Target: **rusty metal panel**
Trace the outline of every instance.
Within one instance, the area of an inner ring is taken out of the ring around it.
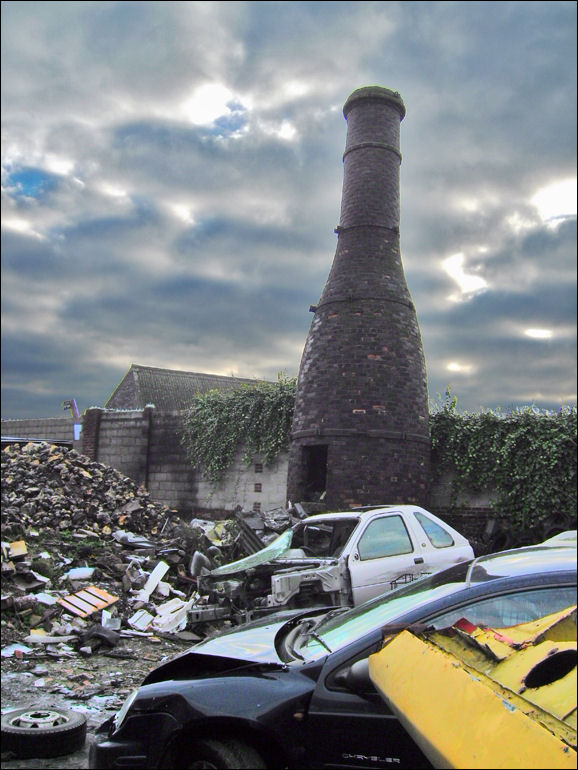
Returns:
[[[385,700],[435,768],[576,768],[576,606],[531,623],[500,629],[475,626],[463,618],[450,629],[421,633],[406,631],[386,638],[383,650],[369,657],[371,678]]]

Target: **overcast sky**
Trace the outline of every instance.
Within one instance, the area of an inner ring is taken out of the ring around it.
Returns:
[[[422,331],[432,403],[451,385],[461,410],[534,405],[551,409],[576,402],[576,3],[531,2],[2,2],[2,417],[62,416],[62,400],[75,398],[81,410],[103,405],[132,363],[201,372],[276,380],[279,371],[295,377],[312,317],[308,307],[318,302],[333,260],[340,209],[346,127],[341,108],[352,90],[374,83],[401,92],[408,113],[401,126],[401,248],[406,275]]]

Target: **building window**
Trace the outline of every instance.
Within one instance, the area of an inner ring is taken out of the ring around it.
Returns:
[[[254,486],[254,491],[257,492],[262,492],[262,484],[260,483],[255,483]]]
[[[261,502],[254,502],[253,505],[252,510],[255,512],[259,512],[261,509]]]
[[[255,463],[255,473],[262,473],[263,471],[263,464],[261,463]]]

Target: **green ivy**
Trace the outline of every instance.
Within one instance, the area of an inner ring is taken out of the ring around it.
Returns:
[[[196,396],[185,415],[183,442],[193,466],[201,471],[206,478],[214,483],[220,481],[233,462],[239,450],[243,448],[243,457],[248,466],[256,456],[261,457],[266,465],[270,465],[281,452],[288,450],[290,432],[296,392],[296,378],[287,378],[280,374],[277,383],[257,382],[253,385],[245,385],[237,390],[229,391],[215,390]]]
[[[576,407],[570,407],[551,412],[525,407],[507,412],[486,410],[473,414],[457,412],[457,400],[448,388],[443,402],[434,407],[430,416],[433,482],[446,472],[452,479],[452,505],[456,507],[458,498],[469,492],[496,491],[493,507],[511,532],[527,534],[528,540],[542,532],[549,521],[573,528],[576,512]],[[296,380],[279,376],[277,383],[256,383],[234,391],[215,390],[195,398],[185,417],[183,442],[193,466],[214,483],[222,480],[241,448],[246,463],[250,464],[257,455],[268,465],[281,453],[288,450],[296,390]]]
[[[549,524],[569,528],[575,527],[576,506],[576,453],[577,413],[575,407],[562,408],[557,412],[550,412],[531,407],[516,409],[506,413],[499,411],[484,411],[474,414],[457,414],[457,401],[448,389],[444,402],[430,416],[430,426],[434,480],[448,471],[452,479],[452,505],[456,505],[459,494],[495,490],[496,498],[492,504],[510,530],[526,537],[529,541],[543,533]]]

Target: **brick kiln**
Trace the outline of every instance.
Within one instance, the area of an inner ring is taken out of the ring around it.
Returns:
[[[322,495],[333,510],[358,505],[395,502],[424,502],[427,491],[430,452],[427,383],[424,356],[415,309],[407,286],[401,260],[399,230],[399,169],[400,165],[399,134],[405,108],[399,93],[372,85],[354,91],[346,101],[343,112],[348,124],[344,163],[344,177],[338,242],[333,264],[319,303],[312,309],[314,316],[302,357],[291,437],[287,495],[290,500],[316,500]]]

